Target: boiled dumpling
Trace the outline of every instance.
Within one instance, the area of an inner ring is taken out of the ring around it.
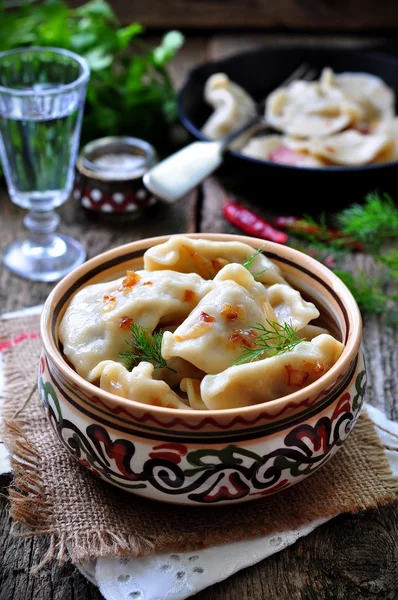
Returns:
[[[322,327],[310,324],[300,329],[300,338],[304,338],[307,341],[312,341],[312,339],[322,334],[329,334],[330,336],[330,332],[326,329]]]
[[[323,70],[320,80],[320,87],[324,93],[339,100],[348,100],[353,102],[361,109],[361,121],[371,121],[375,119],[387,119],[393,117],[395,113],[395,92],[379,77],[369,73],[351,72],[346,72],[335,74],[329,67]]]
[[[267,295],[270,303],[275,313],[277,320],[280,324],[288,323],[296,331],[301,329],[305,326],[312,320],[318,318],[320,314],[319,311],[312,302],[308,302],[303,299],[299,291],[294,289],[289,286],[282,284],[275,284],[267,289]]]
[[[183,378],[180,384],[180,388],[182,392],[186,393],[190,407],[196,410],[206,410],[207,408],[203,402],[201,398],[200,389],[200,385],[201,381],[199,379]]]
[[[334,164],[351,166],[360,165],[365,165],[376,159],[377,155],[391,146],[392,142],[387,134],[371,134],[365,135],[355,130],[349,130],[342,133],[326,138],[316,138],[306,141],[298,141],[290,140],[286,143],[293,149],[298,150],[306,150],[314,155],[324,157]]]
[[[167,360],[178,355],[207,373],[218,373],[229,367],[241,354],[244,347],[254,347],[256,339],[256,332],[252,327],[259,325],[267,326],[268,322],[276,322],[276,317],[268,302],[265,287],[260,283],[256,282],[250,273],[243,266],[235,264],[226,266],[214,279],[214,289],[205,296],[182,324],[172,333],[166,332],[163,337],[162,346],[162,356]]]
[[[230,80],[226,74],[222,73],[217,73],[210,76],[205,85],[204,96],[206,102],[213,107],[214,111],[202,127],[202,132],[208,137],[212,139],[218,139],[224,136],[248,122],[256,113],[256,109],[255,102],[243,88]],[[250,131],[235,139],[230,145],[232,148],[239,149],[247,140],[251,134]]]
[[[213,287],[213,281],[206,281],[195,273],[188,274],[165,270],[153,272],[142,271],[128,272],[126,277],[110,282],[91,285],[80,290],[73,298],[66,311],[59,328],[59,336],[65,355],[71,362],[78,373],[89,381],[93,380],[91,370],[102,360],[118,360],[119,354],[127,349],[125,340],[129,338],[130,325],[133,320],[152,332],[158,325],[182,321],[196,305]]]
[[[221,409],[243,407],[280,398],[303,388],[318,379],[332,367],[339,357],[343,349],[343,345],[330,335],[323,334],[316,337],[310,342],[301,342],[291,351],[254,362],[231,367],[216,375],[206,375],[201,384],[201,396],[208,409]]]
[[[243,264],[255,252],[254,248],[244,243],[231,241],[214,241],[174,235],[167,242],[155,246],[147,250],[144,255],[144,268],[149,271],[154,271],[164,269],[171,269],[185,273],[197,273],[206,279],[211,278],[228,263],[238,263]],[[278,267],[263,254],[259,253],[252,263],[249,269],[252,274],[256,275],[256,280],[270,286],[275,283],[286,283]]]
[[[294,81],[286,87],[278,88],[267,97],[265,115],[267,122],[277,129],[291,136],[301,137],[305,138],[315,136],[328,136],[342,130],[348,126],[352,120],[351,107],[347,106],[342,102],[322,94],[318,82]]]
[[[284,136],[272,135],[254,137],[239,151],[243,154],[250,157],[269,161],[274,163],[290,165],[301,167],[320,167],[325,165],[321,159],[314,157],[302,152],[293,151],[286,145]]]
[[[155,406],[159,406],[167,408],[189,409],[190,407],[183,403],[181,399],[164,381],[156,380],[152,378],[154,367],[151,363],[146,362],[142,362],[130,372],[122,364],[110,360],[106,360],[98,364],[93,372],[95,379],[99,379],[99,387],[104,390],[120,397]]]

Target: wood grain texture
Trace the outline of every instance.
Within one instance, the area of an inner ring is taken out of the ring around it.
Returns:
[[[287,45],[307,47],[316,47],[328,45],[337,46],[341,48],[372,48],[384,43],[384,38],[377,36],[367,36],[359,35],[355,36],[333,35],[316,35],[306,36],[294,34],[283,34],[263,33],[250,34],[246,33],[240,34],[232,34],[226,33],[217,35],[212,37],[209,44],[209,54],[213,60],[221,59],[235,54],[254,50],[260,47],[282,47]]]
[[[112,0],[112,6],[123,23],[138,21],[149,27],[165,29],[170,27],[189,28],[205,28],[221,30],[234,28],[257,29],[263,28],[278,29],[285,28],[309,30],[373,30],[379,28],[395,28],[398,24],[398,13],[396,3],[390,0],[381,0],[377,4],[372,0],[336,0],[332,2],[325,0],[281,0],[277,1],[257,0],[190,0],[136,0],[129,2],[122,0]],[[75,5],[81,3],[74,1]]]
[[[102,596],[96,587],[86,580],[73,565],[68,564],[61,568],[55,562],[42,570],[36,575],[31,575],[30,570],[38,564],[48,549],[48,538],[19,539],[12,537],[10,530],[11,522],[8,512],[8,503],[6,495],[1,494],[0,501],[0,600],[101,600]],[[0,477],[0,486],[3,492],[9,484],[9,479],[5,477]]]

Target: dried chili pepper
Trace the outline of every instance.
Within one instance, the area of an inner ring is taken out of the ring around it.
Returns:
[[[288,235],[284,232],[277,230],[264,219],[258,216],[257,214],[243,206],[235,202],[229,201],[225,201],[223,208],[223,214],[226,219],[244,232],[250,235],[275,242],[285,244],[288,240]]]
[[[306,222],[305,219],[295,216],[280,216],[273,219],[273,224],[278,227],[293,234],[301,235],[309,235],[324,242],[335,240],[341,240],[343,245],[350,247],[358,251],[363,251],[363,245],[359,242],[350,239],[343,233],[337,230],[321,226],[311,222]]]

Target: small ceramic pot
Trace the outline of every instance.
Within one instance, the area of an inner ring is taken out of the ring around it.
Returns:
[[[195,237],[224,241],[238,240],[256,247],[263,246],[263,252],[280,267],[285,278],[320,309],[329,330],[346,345],[335,365],[319,379],[301,390],[276,400],[244,408],[206,411],[168,409],[127,400],[101,390],[78,375],[62,356],[57,329],[72,295],[86,285],[114,278],[142,264],[142,256],[147,248],[166,241],[167,237],[142,240],[108,251],[90,260],[65,277],[54,289],[46,301],[41,317],[41,333],[44,349],[40,364],[39,387],[43,404],[53,428],[68,451],[95,475],[124,490],[153,499],[175,503],[203,506],[247,501],[278,492],[304,479],[326,464],[346,440],[361,411],[365,395],[366,373],[360,346],[362,335],[361,316],[355,300],[341,280],[322,264],[302,253],[282,245],[242,236],[215,234],[191,234]]]
[[[102,217],[107,220],[124,222],[126,218],[135,219],[145,214],[149,208],[159,200],[145,188],[143,181],[143,175],[157,162],[157,154],[152,145],[141,139],[125,136],[101,138],[93,141],[83,147],[76,164],[76,174],[73,195],[89,216]]]

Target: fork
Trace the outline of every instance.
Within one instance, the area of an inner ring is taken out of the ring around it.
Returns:
[[[147,189],[153,194],[167,202],[172,203],[184,196],[218,168],[222,162],[224,153],[232,141],[241,135],[253,129],[258,131],[258,127],[263,124],[269,129],[264,116],[265,104],[266,99],[257,104],[255,115],[239,128],[216,140],[197,142],[193,142],[155,165],[143,176],[143,181]],[[277,87],[284,87],[296,80],[313,80],[317,74],[317,70],[304,62],[288,77]]]

